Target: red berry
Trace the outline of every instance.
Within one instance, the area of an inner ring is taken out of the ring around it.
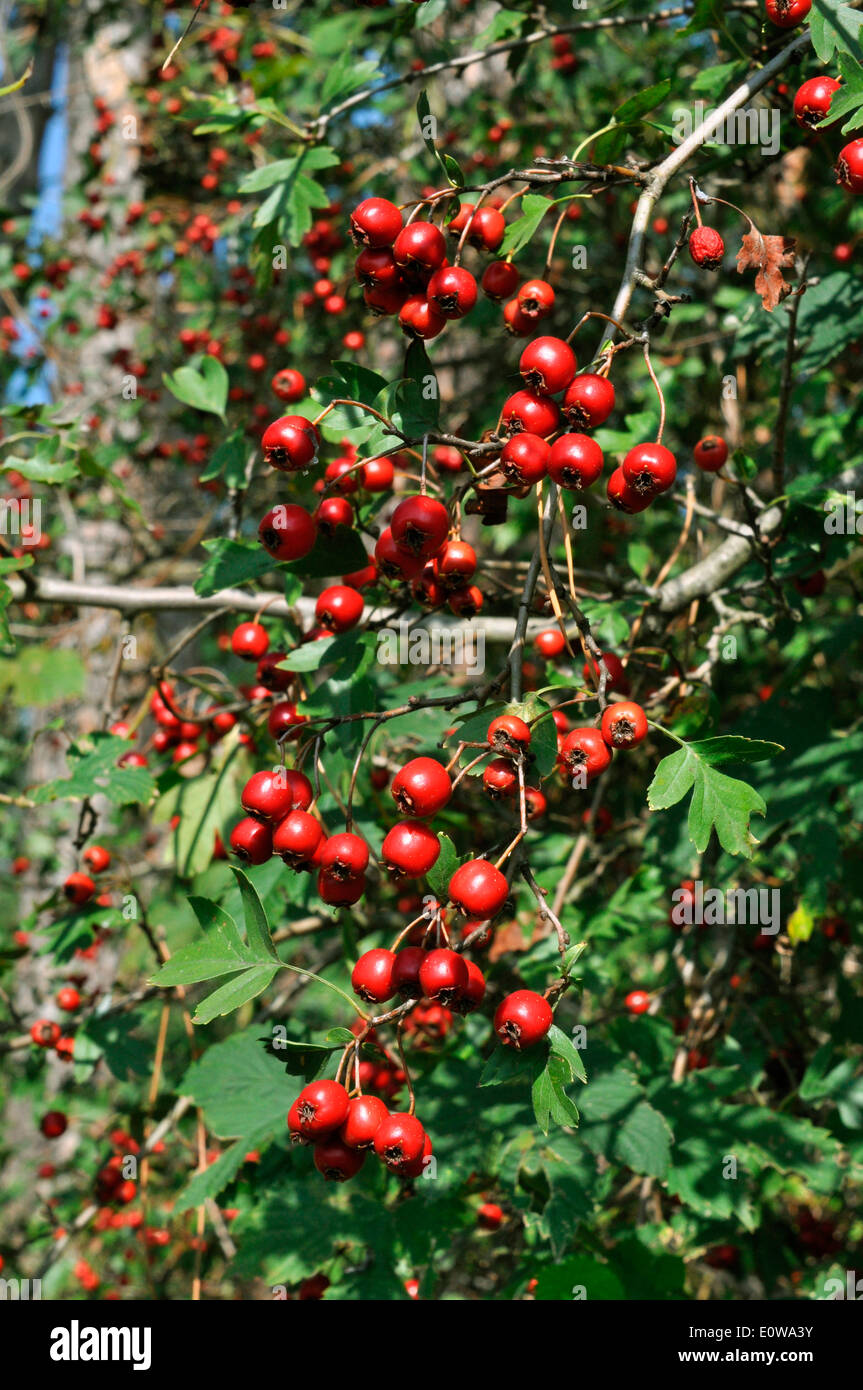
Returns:
[[[532,391],[549,394],[556,394],[569,386],[573,379],[577,366],[575,354],[570,346],[560,338],[548,336],[537,338],[527,345],[521,355],[519,369],[527,387]]]
[[[863,138],[857,138],[844,146],[839,155],[836,167],[837,182],[856,194],[863,193]]]
[[[391,246],[402,228],[402,216],[398,208],[387,200],[379,198],[366,198],[355,208],[350,220],[352,236],[355,243],[377,248]]]
[[[283,701],[273,705],[268,716],[267,723],[268,732],[277,742],[296,734],[298,727],[306,722],[306,717],[300,713],[293,702]]]
[[[447,590],[462,587],[475,573],[477,565],[477,557],[473,547],[463,541],[454,539],[446,541],[434,559],[434,574]]]
[[[324,624],[335,632],[343,633],[356,626],[362,616],[364,608],[364,601],[359,591],[344,585],[335,585],[328,588],[318,597],[315,608],[315,616],[318,622]]]
[[[316,1140],[339,1129],[347,1118],[349,1105],[348,1093],[343,1085],[335,1081],[323,1079],[311,1082],[303,1088],[291,1107],[288,1116],[288,1125],[293,1139]]]
[[[493,719],[488,727],[487,740],[493,750],[510,758],[523,758],[530,746],[531,734],[529,726],[519,717],[512,715],[503,715]]]
[[[352,972],[351,981],[353,989],[358,996],[367,1002],[382,1003],[392,998],[396,992],[396,986],[393,975],[397,957],[393,951],[381,948],[373,948],[360,956]]]
[[[419,983],[424,996],[437,1002],[446,1007],[452,1004],[466,989],[468,982],[468,972],[466,962],[461,955],[447,948],[433,950],[427,953],[419,969]]]
[[[332,496],[322,500],[315,513],[313,519],[319,532],[327,536],[333,536],[338,526],[352,526],[355,518],[350,504],[344,496]]]
[[[68,876],[63,885],[63,891],[66,898],[72,903],[79,906],[87,902],[94,894],[96,890],[96,885],[88,875],[80,872],[75,872]]]
[[[602,659],[608,675],[607,690],[616,690],[620,693],[629,694],[629,685],[623,664],[619,657],[612,653],[602,653]],[[600,679],[600,672],[598,663],[592,656],[584,665],[582,669],[583,679],[587,682],[592,681],[593,685],[598,687]]]
[[[467,916],[483,919],[493,918],[502,908],[506,900],[509,890],[506,878],[492,863],[482,857],[467,861],[457,869],[450,879],[448,893],[453,904]]]
[[[269,825],[250,817],[246,817],[235,826],[230,836],[230,849],[245,863],[256,865],[266,862],[272,856],[272,831]]]
[[[512,336],[527,337],[531,335],[535,328],[535,320],[523,312],[517,299],[511,299],[504,305],[503,312],[504,327]]]
[[[555,301],[555,294],[553,288],[543,280],[533,279],[524,283],[518,291],[517,302],[522,314],[533,320],[544,318],[550,313]]]
[[[302,399],[306,394],[307,389],[305,378],[298,370],[291,368],[284,368],[275,374],[271,382],[271,388],[278,398],[289,403],[294,403]]]
[[[401,1172],[405,1165],[415,1162],[421,1157],[426,1136],[422,1124],[411,1114],[393,1113],[383,1120],[375,1133],[373,1145],[375,1152],[392,1171]]]
[[[325,836],[323,830],[319,822],[304,809],[293,809],[277,826],[273,835],[273,852],[281,857],[285,863],[297,870],[310,868]]]
[[[43,1117],[40,1123],[41,1132],[46,1138],[53,1139],[59,1137],[66,1131],[68,1124],[68,1117],[61,1111],[49,1111]]]
[[[398,546],[392,534],[391,527],[386,527],[375,544],[375,556],[381,576],[387,579],[400,581],[418,578],[425,566],[425,557],[412,555]]]
[[[463,618],[471,618],[475,616],[481,611],[483,604],[483,596],[477,585],[469,585],[451,592],[446,603],[452,613]]]
[[[629,514],[635,513],[645,510],[650,504],[654,494],[650,493],[642,494],[638,493],[627,480],[621,466],[612,471],[607,486],[607,495],[609,502],[619,510]]]
[[[535,820],[542,816],[547,809],[547,799],[540,789],[532,787],[525,787],[525,799],[526,815],[528,820]]]
[[[304,558],[313,548],[317,535],[317,522],[303,507],[291,504],[279,504],[266,514],[259,526],[259,537],[263,546],[272,557],[281,562],[289,562]]]
[[[439,335],[446,325],[447,320],[423,294],[417,294],[406,299],[399,312],[399,324],[406,335],[415,339],[430,340]]]
[[[272,693],[281,692],[287,689],[294,677],[293,673],[284,667],[283,663],[288,659],[288,653],[284,651],[275,651],[267,654],[259,661],[256,670],[257,682],[262,689]]]
[[[494,1017],[494,1031],[503,1044],[520,1050],[534,1046],[546,1036],[553,1021],[552,1008],[544,997],[528,990],[519,990],[509,995],[499,1004]]]
[[[602,737],[610,747],[621,749],[632,748],[646,737],[648,730],[647,716],[641,706],[631,701],[625,701],[608,706],[603,714],[601,726]]]
[[[377,248],[368,247],[362,250],[358,256],[354,268],[355,276],[359,283],[365,287],[371,286],[394,287],[401,282],[401,274],[389,246]]]
[[[434,555],[441,547],[446,539],[449,528],[449,514],[446,507],[440,502],[426,496],[418,495],[407,498],[398,504],[392,516],[390,526],[393,539],[398,549],[411,557],[426,559]]]
[[[34,1044],[43,1048],[54,1047],[61,1036],[60,1026],[56,1022],[45,1020],[38,1020],[30,1028],[30,1035]]]
[[[100,873],[107,870],[111,862],[111,855],[107,849],[99,845],[94,845],[84,849],[83,858],[93,873]]]
[[[440,852],[440,842],[437,835],[420,820],[405,820],[394,826],[386,835],[381,850],[382,861],[390,872],[406,877],[420,877],[428,873],[438,859]]]
[[[486,982],[482,971],[472,960],[464,960],[467,971],[467,982],[459,996],[453,1002],[453,1007],[457,1013],[465,1015],[476,1010],[482,1002],[485,994]]]
[[[74,1012],[80,1007],[81,1001],[81,997],[79,992],[75,987],[67,986],[59,990],[56,997],[56,1001],[59,1008],[65,1012]]]
[[[255,622],[240,623],[231,636],[231,647],[234,654],[242,659],[257,661],[266,654],[269,646],[269,637],[264,627]]]
[[[461,319],[475,306],[478,292],[475,278],[470,272],[460,266],[443,266],[432,275],[427,287],[427,296],[438,312],[447,320]]]
[[[566,647],[566,641],[564,635],[558,627],[551,629],[545,629],[537,633],[534,639],[534,645],[537,651],[546,659],[553,659],[563,654]]]
[[[627,453],[622,464],[622,469],[625,480],[637,495],[651,497],[657,493],[665,491],[673,485],[677,473],[676,459],[669,449],[658,443],[645,443],[636,446]]]
[[[645,991],[639,990],[634,990],[627,995],[624,1001],[625,1008],[630,1014],[639,1015],[647,1012],[650,1006],[650,996]]]
[[[447,805],[452,793],[452,782],[449,774],[441,764],[429,757],[418,757],[405,764],[396,775],[391,786],[391,793],[401,813],[406,816],[430,819]]]
[[[513,435],[523,431],[544,439],[554,433],[559,427],[560,413],[558,406],[549,398],[527,390],[522,390],[515,393],[505,401],[501,415],[503,429],[506,434]]]
[[[534,434],[522,431],[508,439],[500,455],[499,466],[508,481],[520,486],[531,486],[546,476],[551,449],[547,441]]]
[[[440,267],[446,255],[446,242],[442,233],[432,222],[416,221],[402,228],[395,239],[393,246],[393,252],[396,263],[400,268],[416,273],[429,275]]]
[[[291,811],[293,804],[292,790],[288,783],[286,773],[281,768],[274,771],[263,771],[253,774],[244,787],[241,799],[242,808],[251,816],[263,821],[274,822],[281,821]]]
[[[321,869],[317,881],[318,891],[325,904],[333,906],[349,906],[354,904],[363,896],[366,886],[365,876],[351,877],[344,877],[334,874],[331,870]]]
[[[320,858],[320,867],[330,872],[336,877],[344,879],[355,878],[365,873],[369,860],[369,851],[366,843],[359,835],[348,832],[331,836],[326,842]]]
[[[366,461],[359,470],[362,487],[368,492],[384,492],[389,490],[393,483],[395,470],[392,459],[385,457],[379,457]]]
[[[561,746],[561,758],[570,776],[583,771],[588,785],[609,766],[612,759],[611,753],[600,731],[590,727],[574,729],[566,735]]]
[[[767,18],[775,25],[782,28],[791,28],[802,22],[811,10],[812,0],[765,0],[765,10]]]
[[[796,121],[803,127],[813,127],[828,116],[833,95],[843,85],[835,78],[823,74],[812,78],[803,83],[795,95],[793,102],[793,110]]]
[[[372,1096],[360,1095],[352,1098],[349,1102],[347,1117],[340,1129],[338,1136],[342,1143],[351,1149],[366,1149],[372,1147],[375,1135],[381,1123],[387,1118],[389,1113],[385,1104],[380,1098]]]
[[[516,771],[511,761],[507,758],[499,757],[491,761],[485,768],[483,774],[483,788],[492,800],[498,800],[515,795],[518,789],[518,779]]]
[[[502,1223],[504,1219],[504,1214],[500,1206],[495,1203],[485,1202],[477,1209],[477,1223],[486,1230],[496,1230]]]
[[[421,997],[422,991],[419,981],[419,970],[426,957],[426,951],[421,946],[407,946],[396,953],[393,971],[393,983],[396,990],[403,999]]]
[[[613,384],[605,377],[590,373],[586,373],[575,378],[567,388],[562,403],[562,411],[569,424],[578,430],[592,430],[603,424],[608,418],[614,408],[615,394]]]
[[[493,301],[503,301],[513,294],[518,284],[520,276],[518,271],[512,263],[507,261],[496,261],[487,266],[481,279],[481,287],[485,295]]]
[[[715,435],[708,435],[701,439],[694,448],[694,457],[696,465],[704,472],[717,472],[725,463],[728,457],[728,444],[722,437]]]
[[[481,206],[471,215],[467,237],[468,242],[479,249],[491,252],[496,251],[502,243],[506,230],[504,217],[498,209],[490,206]]]
[[[601,474],[604,463],[603,453],[598,444],[588,434],[568,433],[559,436],[552,444],[548,463],[548,475],[563,488],[570,490],[580,490],[590,486]]]
[[[697,266],[710,270],[716,270],[720,268],[725,254],[725,249],[723,239],[715,229],[702,225],[695,228],[689,237],[689,250],[691,258]]]
[[[281,418],[269,425],[263,435],[261,442],[265,462],[282,471],[302,471],[316,461],[320,438],[317,428],[302,416],[290,415]]]

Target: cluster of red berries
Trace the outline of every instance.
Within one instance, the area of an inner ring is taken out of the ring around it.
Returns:
[[[793,113],[798,124],[805,129],[812,129],[828,119],[833,98],[843,85],[839,80],[826,74],[819,74],[803,83],[793,98]],[[854,194],[863,194],[863,138],[858,137],[845,144],[838,154],[835,170],[838,184]],[[834,122],[824,129],[831,129],[839,122]]]

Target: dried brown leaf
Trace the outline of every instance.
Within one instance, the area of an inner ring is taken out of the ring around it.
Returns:
[[[792,238],[763,234],[751,223],[750,230],[744,237],[737,258],[738,274],[749,269],[756,269],[755,289],[761,295],[763,307],[770,312],[792,291],[792,287],[783,277],[782,270],[794,265],[796,240]]]

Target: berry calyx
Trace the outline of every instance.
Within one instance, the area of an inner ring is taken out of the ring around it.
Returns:
[[[610,764],[612,757],[610,750],[600,731],[588,726],[570,731],[564,738],[560,750],[560,757],[566,769],[572,777],[583,772],[586,785],[595,780]]]
[[[841,88],[841,82],[825,74],[821,74],[804,82],[796,93],[793,102],[793,112],[797,123],[805,128],[815,126],[828,116],[833,95]]]
[[[704,472],[718,472],[728,459],[728,444],[722,437],[715,435],[709,435],[702,438],[696,445],[693,452],[696,465]]]
[[[542,996],[528,990],[519,990],[509,995],[499,1004],[494,1017],[494,1031],[503,1044],[520,1050],[534,1046],[546,1036],[553,1021],[553,1012],[547,1000]]]
[[[393,513],[390,525],[392,536],[397,548],[410,557],[428,559],[440,549],[446,539],[449,529],[449,514],[446,507],[440,502],[427,496],[417,495],[400,502]]]
[[[569,424],[579,431],[596,429],[607,420],[614,408],[615,402],[615,392],[612,383],[605,377],[590,373],[586,373],[576,377],[567,388],[562,403],[562,412]]]
[[[446,320],[457,320],[465,316],[476,304],[478,293],[475,277],[461,266],[445,266],[437,270],[430,279],[427,288],[427,298]]]
[[[530,745],[531,735],[529,726],[519,717],[512,715],[503,715],[493,719],[488,727],[487,738],[490,747],[496,752],[513,759],[523,759]]]
[[[418,757],[405,764],[396,775],[391,785],[391,793],[400,812],[405,816],[426,819],[431,818],[446,806],[452,794],[452,783],[450,775],[440,763],[430,757]]]
[[[722,237],[715,229],[702,225],[695,228],[689,238],[689,252],[692,260],[698,267],[713,271],[719,269],[724,258],[725,248]]]
[[[392,998],[397,991],[393,976],[397,957],[393,951],[375,947],[360,956],[352,972],[351,979],[352,987],[357,995],[367,1002],[381,1003]]]
[[[240,623],[235,629],[231,638],[231,647],[233,654],[244,660],[259,661],[266,653],[269,646],[269,637],[263,626],[255,622]]]
[[[612,472],[607,485],[607,497],[609,501],[615,508],[628,514],[633,514],[645,510],[650,504],[653,499],[654,493],[639,493],[627,480],[622,467],[618,467]]]
[[[392,1171],[399,1172],[403,1171],[405,1166],[414,1162],[422,1156],[424,1143],[426,1136],[423,1126],[415,1116],[405,1113],[393,1113],[382,1121],[375,1134],[373,1143],[374,1151]]]
[[[608,706],[603,714],[601,725],[602,737],[609,746],[618,749],[630,749],[642,741],[647,735],[648,725],[646,714],[641,706],[631,701],[624,701]]]
[[[348,831],[328,838],[320,857],[320,866],[337,877],[344,879],[355,878],[365,873],[369,860],[369,850],[365,841],[359,836]]]
[[[502,908],[506,900],[509,890],[506,878],[494,865],[484,858],[475,858],[460,866],[451,877],[448,889],[449,897],[453,904],[468,917],[476,917],[484,920],[493,918]]]

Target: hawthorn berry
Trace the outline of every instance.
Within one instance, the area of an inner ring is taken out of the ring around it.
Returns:
[[[318,874],[317,885],[319,894],[323,902],[331,906],[350,906],[356,903],[364,894],[366,887],[366,880],[364,875],[356,877],[342,877],[331,870],[321,869]]]
[[[562,655],[566,647],[566,638],[559,628],[543,629],[537,633],[534,639],[534,647],[545,659],[550,660]]]
[[[529,390],[536,392],[554,395],[566,389],[572,381],[577,367],[576,357],[571,347],[561,338],[546,336],[535,339],[524,348],[519,361],[519,371]]]
[[[269,646],[269,637],[263,626],[256,622],[246,622],[240,624],[235,628],[231,638],[231,647],[233,654],[242,659],[257,661],[266,654]]]
[[[704,436],[694,447],[694,459],[697,466],[704,472],[716,472],[720,470],[728,458],[728,444],[722,437],[715,435]]]
[[[63,886],[63,893],[70,902],[77,906],[83,905],[95,894],[96,886],[91,877],[81,872],[74,872],[65,879]]]
[[[475,277],[461,266],[443,266],[432,275],[427,286],[427,297],[438,313],[448,320],[462,319],[476,304],[478,293]]]
[[[452,1001],[452,1007],[458,1014],[463,1015],[473,1012],[481,1005],[485,995],[486,985],[485,976],[478,966],[472,961],[462,957],[467,970],[467,981],[459,996]]]
[[[645,510],[650,504],[655,494],[649,493],[640,494],[627,480],[622,467],[616,467],[610,476],[607,486],[607,496],[609,501],[615,508],[628,514],[632,514]]]
[[[110,852],[102,846],[94,845],[84,849],[83,858],[92,873],[101,873],[107,870],[111,862]]]
[[[359,471],[362,487],[369,492],[385,492],[389,490],[394,480],[395,472],[392,459],[385,457],[379,457],[365,461]]]
[[[503,312],[504,327],[512,336],[527,337],[535,330],[535,320],[523,312],[517,298],[512,298],[504,305]]]
[[[365,873],[369,860],[369,850],[365,841],[359,836],[349,832],[332,835],[327,840],[320,858],[320,866],[340,879],[355,878]]]
[[[269,652],[258,663],[256,670],[256,676],[258,684],[261,689],[271,693],[284,692],[294,679],[294,673],[285,668],[283,664],[288,658],[288,653],[284,651]]]
[[[445,327],[447,320],[422,293],[407,298],[399,310],[399,325],[408,337],[424,340],[430,340],[439,335]]]
[[[477,1223],[485,1230],[497,1230],[504,1220],[504,1212],[497,1203],[484,1202],[477,1210]]]
[[[833,96],[841,87],[841,82],[825,74],[821,74],[804,82],[796,93],[793,102],[793,112],[797,123],[805,128],[815,126],[828,116]]]
[[[576,377],[567,388],[562,401],[562,412],[568,423],[578,430],[591,430],[601,426],[608,418],[615,406],[615,394],[613,384],[605,377],[590,373],[586,373]]]
[[[425,557],[421,555],[413,555],[397,546],[390,527],[385,527],[375,545],[375,557],[381,576],[386,579],[401,581],[419,578],[425,564]]]
[[[391,248],[387,247],[367,247],[360,252],[355,263],[354,270],[355,277],[359,283],[365,287],[371,286],[396,287],[401,281],[401,272],[395,261]]]
[[[440,549],[446,539],[449,528],[449,513],[443,503],[423,495],[417,495],[405,499],[399,503],[392,515],[390,526],[393,539],[397,548],[412,558],[428,559]]]
[[[299,415],[290,415],[278,419],[267,427],[261,439],[264,461],[280,471],[302,471],[316,461],[320,440],[319,432],[312,422]]]
[[[446,243],[443,234],[434,224],[426,221],[415,221],[402,228],[396,237],[393,246],[393,252],[396,263],[401,269],[428,276],[442,265],[446,252]]]
[[[455,871],[449,882],[448,895],[453,904],[468,917],[491,919],[502,909],[510,889],[505,877],[494,865],[484,858],[477,858],[468,861]]]
[[[422,991],[419,981],[419,970],[426,957],[426,951],[419,945],[409,945],[396,952],[393,970],[393,983],[397,992],[403,999],[421,997]]]
[[[712,271],[720,269],[725,253],[725,247],[721,235],[714,229],[701,224],[694,229],[689,238],[689,251],[692,261],[698,266]]]
[[[356,626],[362,616],[364,608],[364,601],[359,591],[344,585],[334,585],[324,590],[318,598],[315,607],[315,616],[318,622],[324,624],[337,633],[343,633]]]
[[[293,807],[293,796],[284,771],[279,769],[274,771],[261,771],[252,775],[246,783],[241,798],[241,805],[248,815],[260,820],[270,822],[278,822],[285,818]]]
[[[618,656],[610,652],[604,652],[601,657],[607,673],[607,688],[623,694],[629,694],[629,684],[622,661]],[[582,675],[585,682],[591,682],[598,687],[600,679],[600,671],[598,661],[591,657],[583,664]]]
[[[323,499],[316,510],[313,519],[319,532],[327,536],[333,536],[338,526],[353,527],[354,515],[350,504],[344,496],[332,496]]]
[[[306,716],[300,713],[293,702],[283,701],[273,705],[269,713],[267,721],[267,728],[270,735],[277,741],[281,741],[296,734],[298,727],[306,722]]]
[[[553,1021],[553,1012],[546,998],[530,990],[518,990],[507,996],[498,1006],[495,1013],[493,1027],[498,1038],[506,1046],[511,1046],[519,1050],[534,1046],[546,1036]]]
[[[511,760],[505,757],[499,757],[492,760],[485,768],[483,774],[483,788],[492,800],[498,800],[515,795],[518,789],[518,776]]]
[[[376,1096],[358,1095],[349,1100],[348,1114],[338,1133],[340,1141],[349,1148],[363,1150],[372,1147],[375,1135],[380,1125],[388,1116],[389,1112],[385,1103]]]
[[[571,776],[583,771],[587,784],[591,783],[609,766],[612,759],[611,751],[599,730],[588,726],[570,731],[563,739],[560,752],[561,760]]]
[[[634,747],[646,737],[648,730],[647,717],[642,707],[633,701],[624,701],[608,706],[602,715],[601,730],[603,738],[610,747],[621,749],[628,749]]]
[[[639,1015],[645,1013],[649,1009],[651,1000],[649,994],[642,990],[634,990],[627,995],[624,1001],[624,1005],[627,1011],[633,1015]]]
[[[302,399],[306,394],[307,388],[305,379],[301,372],[292,368],[283,368],[274,375],[271,382],[271,389],[278,398],[288,403],[294,403]]]
[[[422,1156],[424,1143],[426,1136],[422,1124],[415,1116],[405,1113],[393,1113],[381,1122],[375,1134],[373,1144],[375,1153],[384,1161],[388,1168],[396,1172],[402,1171],[405,1165],[415,1162]]]
[[[41,1132],[46,1138],[53,1139],[59,1137],[66,1131],[68,1124],[68,1119],[65,1113],[58,1111],[49,1111],[43,1117],[40,1123]]]
[[[522,314],[533,320],[544,318],[551,312],[555,301],[555,294],[553,288],[544,280],[533,279],[524,283],[517,292],[517,304]]]
[[[559,436],[551,446],[548,464],[548,475],[561,487],[568,490],[581,490],[592,485],[602,473],[604,458],[599,445],[588,434],[568,433]]]
[[[347,1118],[349,1106],[348,1092],[342,1084],[332,1080],[322,1079],[310,1083],[303,1088],[291,1107],[288,1116],[288,1125],[292,1139],[301,1141],[316,1140],[339,1129]]]
[[[503,301],[510,297],[517,288],[520,277],[517,269],[510,261],[494,261],[487,266],[482,276],[480,284],[485,296],[494,301]]]
[[[487,731],[487,740],[491,748],[498,753],[513,759],[523,758],[530,746],[531,734],[529,726],[520,717],[513,715],[501,715],[492,720]]]
[[[447,805],[452,793],[452,783],[450,775],[442,765],[430,757],[418,757],[405,764],[395,776],[391,785],[391,794],[400,812],[405,816],[426,819],[433,817]]]
[[[445,542],[434,559],[434,577],[441,582],[445,589],[460,588],[473,576],[477,567],[477,556],[472,546],[461,540],[453,539]]]
[[[297,870],[309,868],[315,860],[324,836],[323,828],[318,821],[304,809],[298,808],[290,811],[277,826],[273,835],[273,852],[281,857],[285,863]]]
[[[664,446],[657,443],[644,443],[636,446],[627,453],[622,464],[622,469],[625,480],[638,495],[651,497],[670,488],[675,481],[677,469],[675,456]]]
[[[513,435],[506,443],[501,453],[499,463],[500,469],[509,482],[521,486],[529,486],[541,480],[547,473],[551,447],[546,440],[526,431],[522,431]]]
[[[475,616],[481,611],[483,604],[483,596],[477,585],[469,585],[451,592],[447,600],[447,605],[451,612],[462,618],[471,618]]]
[[[393,977],[397,957],[393,951],[381,948],[374,948],[363,953],[354,966],[351,977],[352,988],[357,995],[367,1002],[382,1003],[392,998],[396,992],[397,987]]]
[[[75,988],[71,986],[65,986],[59,990],[56,996],[56,1002],[59,1008],[65,1012],[74,1012],[80,1007],[81,1001],[81,997],[79,991]]]
[[[422,821],[409,819],[397,823],[385,836],[381,850],[382,861],[390,873],[404,877],[414,878],[424,876],[435,865],[440,853],[440,842],[437,835]]]
[[[420,966],[418,978],[423,995],[447,1007],[462,995],[468,984],[468,970],[464,957],[446,947],[427,952]]]
[[[381,198],[366,198],[354,210],[350,219],[351,234],[355,244],[376,248],[392,246],[403,225],[401,212],[392,202]]]
[[[836,166],[837,182],[856,194],[863,193],[863,138],[858,138],[846,144],[840,152]]]
[[[433,1153],[432,1142],[427,1133],[424,1137],[422,1151],[416,1159],[403,1162],[396,1171],[398,1176],[405,1179],[417,1178],[422,1176]]]
[[[245,863],[256,865],[266,862],[271,857],[273,849],[271,828],[269,824],[247,816],[234,827],[230,837],[230,849]]]
[[[559,426],[560,412],[556,403],[549,398],[528,390],[520,390],[509,397],[504,403],[501,416],[503,431],[510,436],[523,431],[544,439],[554,433]]]
[[[35,1045],[45,1048],[54,1047],[61,1036],[60,1026],[55,1022],[47,1020],[37,1020],[30,1028],[30,1036]]]
[[[803,21],[811,10],[812,0],[765,0],[765,10],[767,18],[777,27],[786,28],[794,27]]]
[[[482,251],[495,252],[502,243],[505,233],[505,221],[501,211],[491,206],[482,206],[471,211],[468,223],[467,241]]]

